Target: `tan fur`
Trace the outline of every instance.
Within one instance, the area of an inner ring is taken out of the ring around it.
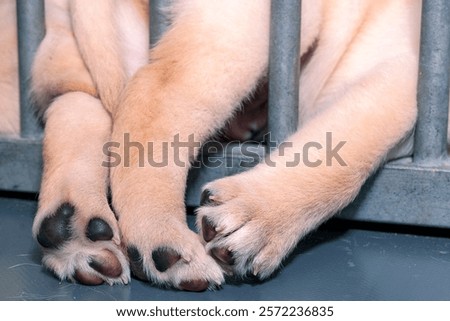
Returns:
[[[0,113],[0,134],[5,134],[14,135],[18,133],[20,129],[19,114],[18,68],[17,49],[17,42],[16,27],[17,25],[15,12],[16,10],[15,1],[5,1],[1,3],[0,18],[0,27],[2,31],[2,35],[0,38]]]
[[[353,199],[368,176],[390,155],[400,156],[412,151],[410,135],[416,118],[416,96],[420,11],[420,1],[410,0],[383,1],[361,0],[304,0],[302,12],[301,54],[305,54],[313,44],[318,43],[300,77],[300,129],[288,139],[292,147],[274,151],[267,159],[278,164],[274,167],[264,162],[248,172],[209,183],[206,187],[217,206],[203,206],[198,211],[198,227],[205,230],[204,218],[215,227],[215,239],[207,240],[189,230],[186,224],[184,202],[185,184],[190,162],[199,152],[181,148],[179,157],[187,166],[177,166],[172,148],[167,156],[168,166],[139,166],[138,148],[131,149],[131,166],[114,166],[110,171],[99,164],[106,159],[101,148],[110,140],[122,144],[115,151],[124,159],[124,135],[129,134],[132,141],[143,143],[154,142],[153,158],[163,160],[163,142],[171,143],[176,135],[184,142],[193,134],[196,141],[204,142],[223,127],[267,73],[270,5],[269,0],[208,0],[176,1],[169,13],[173,20],[172,26],[148,56],[148,11],[145,1],[114,1],[46,0],[47,34],[36,56],[33,71],[33,93],[45,113],[44,172],[39,208],[33,227],[34,236],[38,235],[41,224],[62,202],[71,202],[77,209],[73,230],[77,236],[62,248],[44,251],[44,263],[61,278],[73,279],[76,272],[111,283],[128,283],[129,269],[123,249],[133,246],[140,252],[143,271],[134,273],[158,284],[184,288],[187,281],[212,288],[224,282],[224,274],[231,272],[239,277],[251,273],[263,278],[269,277],[304,235],[344,207]],[[310,160],[323,162],[320,166],[286,166],[308,142],[327,144],[327,133],[332,133],[333,142],[346,141],[339,154],[347,166],[334,162],[326,165],[326,148],[311,150]],[[87,224],[94,214],[106,220],[115,232],[111,241],[91,242],[83,235]],[[18,131],[17,98],[15,91],[9,100],[0,100],[0,110],[12,110],[0,124],[0,130],[14,133]],[[90,267],[89,260],[94,256],[109,260],[113,254],[123,272],[117,277],[107,277]],[[0,92],[5,93],[17,77],[13,70],[17,63],[8,47],[2,47],[1,62],[10,61],[0,83]],[[159,270],[152,253],[161,248],[168,248],[179,254],[180,259],[164,271]],[[213,254],[216,249],[231,251],[235,264],[225,267]],[[118,223],[107,203],[106,196],[108,184],[111,189]],[[14,7],[11,2],[3,1],[1,14]],[[406,142],[398,154],[394,151],[402,140]],[[15,37],[4,38],[7,45],[13,45]],[[10,14],[8,24],[13,22]]]

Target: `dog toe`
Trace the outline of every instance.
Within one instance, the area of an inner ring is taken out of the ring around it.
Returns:
[[[216,229],[212,222],[205,216],[202,219],[201,229],[202,231],[203,239],[207,242],[211,242],[209,241],[213,240],[217,233]]]
[[[215,199],[213,194],[210,189],[205,189],[202,193],[201,195],[200,206],[215,206],[219,205],[217,201]]]
[[[112,229],[103,219],[99,218],[92,218],[89,222],[87,226],[86,233],[86,237],[93,241],[101,241],[99,240],[106,241],[111,240],[113,237],[113,231]]]
[[[102,278],[98,276],[88,272],[77,270],[75,270],[73,277],[75,281],[81,284],[88,285],[99,285],[103,283],[104,282]]]
[[[208,281],[204,280],[193,280],[189,281],[184,281],[179,284],[179,288],[182,290],[194,292],[199,292],[204,291],[208,289],[209,285]]]
[[[47,217],[43,220],[39,229],[37,236],[37,241],[45,248],[54,249],[59,248],[63,244],[70,239],[72,235],[72,231],[70,227],[72,217],[75,211],[75,207],[69,203],[64,203],[56,210],[54,214]]]
[[[91,268],[103,275],[110,278],[118,278],[122,274],[123,270],[120,262],[117,258],[112,252],[108,250],[104,250],[99,254],[91,258],[89,265]]]
[[[181,256],[179,253],[172,249],[168,248],[158,248],[152,252],[152,258],[154,262],[156,268],[159,272],[163,272],[170,268],[171,267],[180,260]]]
[[[211,249],[210,254],[214,259],[220,263],[225,264],[230,266],[234,265],[234,260],[232,252],[227,249],[223,248],[215,248]]]
[[[103,250],[97,254],[89,257],[87,260],[88,265],[91,269],[81,266],[75,269],[73,276],[73,278],[76,282],[87,285],[98,285],[103,284],[105,280],[112,279],[119,279],[123,272],[122,264],[118,259],[115,254],[108,250]]]

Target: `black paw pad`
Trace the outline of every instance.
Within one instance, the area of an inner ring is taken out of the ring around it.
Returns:
[[[75,280],[79,283],[86,285],[99,285],[103,283],[103,280],[99,277],[95,275],[87,273],[88,272],[82,272],[78,270],[76,270],[73,276]]]
[[[179,288],[182,290],[189,291],[193,291],[197,292],[204,291],[207,289],[209,284],[208,283],[206,280],[192,280],[190,281],[184,281],[179,284]]]
[[[111,228],[103,219],[99,218],[94,218],[89,221],[86,232],[86,235],[90,240],[95,241],[104,240],[102,241],[111,240],[113,237],[113,232]]]
[[[232,254],[233,253],[228,250],[223,248],[213,248],[211,251],[211,256],[215,259],[227,265],[233,265],[234,263],[234,259]]]
[[[142,280],[147,281],[148,281],[148,279],[145,272],[144,271],[143,260],[141,255],[137,248],[134,246],[128,246],[127,251],[128,257],[130,261],[130,266],[133,273],[136,277]]]
[[[209,242],[216,236],[217,232],[215,227],[209,219],[205,216],[202,219],[202,231],[203,237],[206,242]]]
[[[88,264],[93,269],[103,275],[111,278],[115,278],[119,277],[122,273],[122,267],[118,259],[113,253],[108,250],[104,250],[101,256],[99,255],[91,258]]]
[[[212,192],[208,189],[205,189],[202,193],[201,195],[200,206],[215,206],[220,205],[215,201],[214,201]]]
[[[174,250],[169,248],[158,248],[152,252],[152,258],[154,262],[155,266],[158,271],[163,272],[170,268],[171,267],[177,262],[178,262],[181,257],[181,255]]]
[[[44,219],[42,223],[37,236],[37,240],[40,244],[42,246],[46,248],[57,248],[65,242],[70,239],[72,234],[70,225],[72,217],[75,211],[75,207],[69,203],[64,203],[58,208],[54,214],[49,216]]]

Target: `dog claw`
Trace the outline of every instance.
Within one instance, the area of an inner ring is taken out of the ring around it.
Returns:
[[[213,195],[212,193],[209,189],[205,189],[202,193],[201,195],[200,206],[216,206],[219,204],[213,199]]]
[[[231,251],[228,250],[223,248],[213,248],[211,251],[211,256],[215,259],[227,265],[234,265],[234,259]]]
[[[202,219],[202,231],[203,237],[206,242],[210,242],[216,236],[217,232],[215,228],[208,218],[204,217]]]
[[[127,249],[127,253],[130,261],[130,265],[132,273],[138,278],[145,281],[148,281],[147,275],[144,271],[144,269],[142,257],[138,250],[135,246],[129,246]]]

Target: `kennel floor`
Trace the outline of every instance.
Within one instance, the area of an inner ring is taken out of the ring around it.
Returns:
[[[166,289],[160,289],[132,278],[131,284],[120,286],[85,286],[58,280],[40,264],[41,256],[39,249],[31,237],[31,226],[37,203],[32,199],[0,194],[0,300],[184,300],[388,300],[450,300],[450,238],[444,237],[445,233],[412,233],[390,229],[386,231],[379,227],[371,229],[366,226],[362,229],[342,227],[342,221],[336,224],[332,222],[317,230],[302,241],[275,277],[264,282],[236,284],[226,284],[220,290],[195,293]],[[192,223],[194,217],[190,216],[188,220]]]

